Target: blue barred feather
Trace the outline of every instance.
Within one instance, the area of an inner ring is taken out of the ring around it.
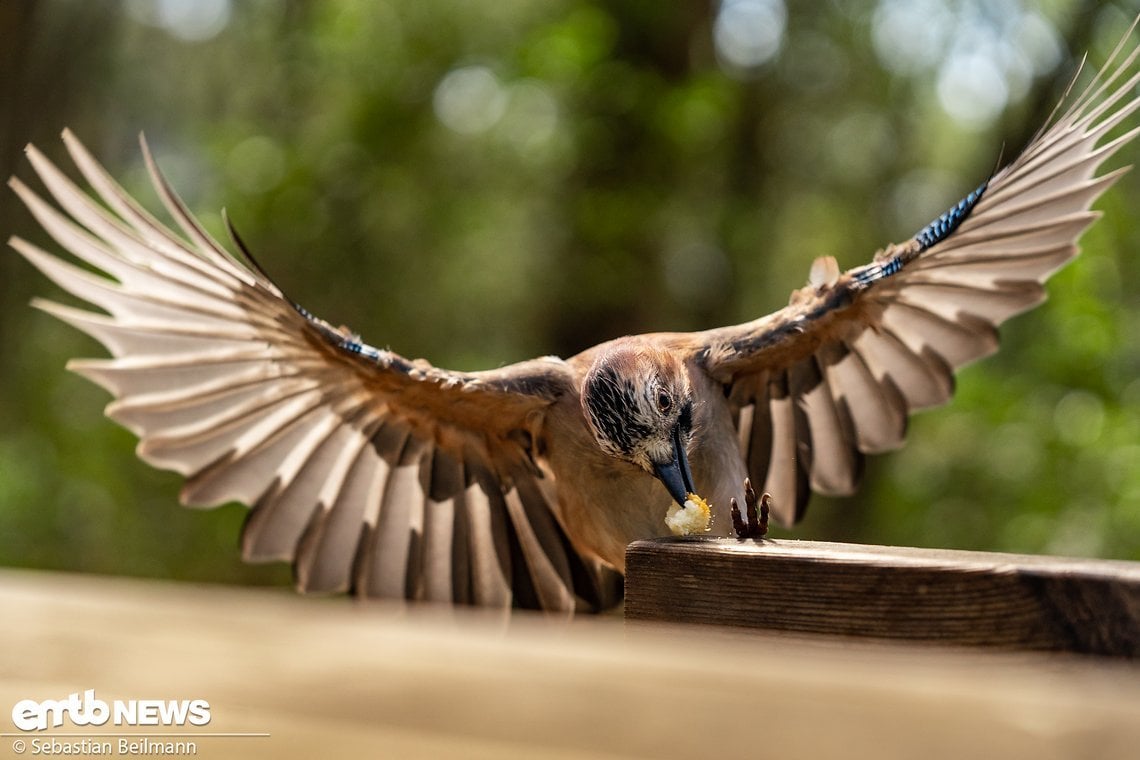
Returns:
[[[958,203],[920,231],[914,236],[921,246],[920,250],[925,250],[936,244],[950,235],[968,216],[975,205],[980,200],[988,185],[988,179]]]

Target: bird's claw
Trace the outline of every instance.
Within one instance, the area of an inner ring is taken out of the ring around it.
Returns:
[[[748,477],[744,484],[747,522],[743,519],[736,498],[730,498],[731,514],[734,529],[738,539],[758,539],[764,537],[768,530],[768,522],[771,504],[771,495],[765,492],[759,500]]]

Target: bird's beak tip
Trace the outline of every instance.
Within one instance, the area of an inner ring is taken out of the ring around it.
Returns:
[[[684,444],[681,439],[679,431],[675,431],[673,438],[672,456],[670,461],[653,463],[653,471],[656,476],[663,484],[677,504],[684,506],[690,495],[696,492],[693,481]]]

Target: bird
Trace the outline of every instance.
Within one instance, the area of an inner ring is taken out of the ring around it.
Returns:
[[[297,590],[508,609],[531,608],[558,614],[602,610],[620,602],[625,548],[633,540],[670,534],[665,517],[707,506],[713,534],[731,535],[730,507],[755,483],[778,521],[791,526],[802,516],[812,493],[848,497],[858,486],[865,458],[903,445],[910,413],[946,403],[953,395],[955,370],[998,350],[998,325],[1044,301],[1046,278],[1078,255],[1077,239],[1100,215],[1090,207],[1129,167],[1100,173],[1103,163],[1138,134],[1128,120],[1138,107],[1134,24],[1090,84],[1074,94],[1076,77],[1048,120],[1018,155],[910,239],[878,250],[869,263],[841,272],[833,256],[815,258],[806,286],[793,291],[786,307],[749,322],[688,333],[656,333],[617,337],[565,359],[547,356],[483,371],[455,372],[367,344],[355,333],[311,314],[277,287],[226,218],[230,248],[205,231],[163,176],[144,136],[140,148],[154,187],[177,232],[129,195],[69,130],[61,138],[87,190],[30,144],[25,152],[46,193],[13,176],[9,184],[50,237],[86,267],[17,236],[9,244],[46,277],[99,312],[36,298],[33,305],[99,340],[111,358],[71,360],[67,366],[113,395],[105,414],[138,436],[137,455],[148,464],[184,475],[181,503],[209,507],[235,501],[250,507],[241,535],[241,556],[250,562],[291,561]]]

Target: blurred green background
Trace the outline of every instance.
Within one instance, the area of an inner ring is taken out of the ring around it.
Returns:
[[[601,340],[631,332],[696,329],[753,318],[783,305],[817,255],[834,254],[844,268],[865,262],[881,245],[906,238],[986,177],[1000,155],[1011,156],[1047,117],[1084,50],[1102,62],[1138,10],[1135,3],[903,0],[791,3],[780,0],[697,2],[229,0],[5,0],[0,3],[0,173],[31,177],[20,148],[30,140],[60,159],[59,130],[69,125],[131,190],[156,205],[143,176],[136,138],[144,130],[162,166],[191,207],[218,233],[222,206],[285,292],[330,322],[349,324],[369,342],[455,369],[479,369],[551,352],[567,356]],[[870,461],[860,495],[844,501],[815,500],[797,537],[1140,559],[1140,178],[1130,173],[1098,204],[1107,214],[1084,239],[1084,256],[1053,279],[1047,305],[1004,326],[1002,352],[960,373],[957,397],[949,407],[916,416],[905,450]],[[178,476],[149,469],[133,456],[134,438],[101,416],[106,393],[62,369],[68,357],[104,355],[95,342],[26,305],[31,297],[59,292],[9,250],[0,259],[0,565],[247,583],[287,583],[285,566],[243,567],[237,557],[240,505],[199,513],[177,507]],[[7,190],[0,197],[0,229],[47,243]],[[1140,161],[1134,144],[1114,164]]]

